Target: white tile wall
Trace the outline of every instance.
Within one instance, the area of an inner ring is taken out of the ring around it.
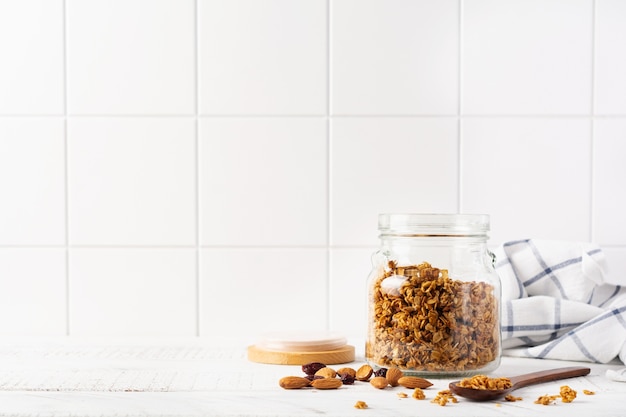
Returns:
[[[332,113],[338,115],[393,115],[438,114],[456,115],[458,109],[459,17],[459,2],[455,0],[339,0],[331,2],[331,95]]]
[[[470,0],[464,2],[463,16],[462,107],[465,115],[551,115],[566,114],[589,115],[591,109],[593,38],[593,0]]]
[[[606,248],[612,282],[626,284],[626,193],[623,186],[626,145],[626,31],[626,6],[619,0],[185,0],[0,0],[0,185],[0,335],[234,336],[279,328],[329,328],[359,337],[364,333],[365,281],[377,242],[376,215],[384,211],[486,212],[492,215],[492,244],[525,237],[594,241]]]
[[[462,142],[461,205],[466,212],[486,212],[491,215],[492,231],[491,236],[494,241],[502,242],[513,236],[548,239],[556,237],[560,239],[588,241],[590,237],[591,143],[591,124],[587,118],[537,118],[488,118],[468,118],[462,122]]]
[[[71,118],[68,122],[67,140],[68,144],[68,183],[69,241],[70,245],[196,245],[196,173],[195,124],[191,118],[103,118]]]
[[[198,0],[198,56],[199,68],[198,77],[199,113],[211,115],[325,115],[327,104],[327,68],[327,5],[325,0],[240,0],[228,1]]]
[[[192,114],[194,110],[195,88],[195,51],[194,2],[190,0],[151,0],[65,0],[66,43],[65,58],[67,68],[67,112],[72,115],[107,115],[111,114],[154,115],[171,115]]]
[[[87,336],[167,337],[172,336],[194,336],[197,331],[197,314],[196,253],[195,249],[127,248],[77,248],[72,250],[69,260],[69,328],[72,335]]]
[[[62,115],[64,106],[64,58],[63,54],[64,42],[63,32],[64,23],[63,0],[25,0],[23,1],[0,1],[0,49],[2,53],[2,65],[0,65],[0,113],[4,115],[21,114],[27,115],[40,114]]]
[[[0,188],[2,195],[0,206],[0,245],[12,246],[31,245],[57,245],[61,246],[65,244],[65,190],[64,129],[63,120],[56,118],[4,118],[0,119]]]
[[[325,246],[327,241],[327,146],[326,121],[322,118],[234,118],[220,119],[208,118],[200,121],[199,154],[200,162],[200,243],[204,246]]]

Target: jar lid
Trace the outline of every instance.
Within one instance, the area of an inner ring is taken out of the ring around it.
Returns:
[[[248,359],[254,362],[278,364],[301,365],[312,362],[321,362],[327,364],[334,364],[352,362],[355,358],[355,347],[347,344],[347,339],[338,333],[330,332],[307,332],[278,332],[266,333],[261,336],[257,344],[248,347]]]
[[[256,345],[260,348],[268,350],[287,352],[310,352],[332,350],[345,346],[347,342],[346,338],[337,333],[331,332],[295,332],[276,332],[266,333],[261,336],[259,341]]]
[[[385,213],[378,216],[378,228],[382,235],[401,235],[424,236],[470,236],[485,235],[490,229],[490,220],[489,215],[481,214],[417,214]]]

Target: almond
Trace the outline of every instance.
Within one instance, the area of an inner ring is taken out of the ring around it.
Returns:
[[[370,380],[370,384],[376,388],[381,389],[383,389],[389,385],[388,381],[387,381],[386,377],[375,377]]]
[[[306,387],[310,385],[310,381],[306,378],[297,376],[287,376],[279,379],[279,384],[282,388],[287,389],[298,389]]]
[[[398,380],[404,376],[403,372],[400,369],[396,368],[389,368],[386,374],[386,378],[389,384],[393,387],[395,387],[399,385]]]
[[[411,389],[418,388],[422,389],[427,388],[433,385],[432,383],[425,379],[417,377],[411,376],[404,376],[398,379],[398,384]]]
[[[324,378],[334,378],[337,376],[337,372],[333,369],[328,367],[326,367],[319,369],[315,374],[315,376],[321,376]]]
[[[356,379],[360,381],[368,381],[371,376],[373,373],[373,368],[366,364],[362,366],[356,371]]]
[[[336,371],[337,375],[341,376],[346,375],[348,375],[354,378],[356,378],[356,372],[353,368],[345,367],[343,368],[341,368]]]
[[[324,378],[320,379],[316,379],[311,382],[311,386],[315,387],[314,388],[323,390],[328,389],[336,389],[342,386],[343,384],[341,380],[340,379],[332,378]]]

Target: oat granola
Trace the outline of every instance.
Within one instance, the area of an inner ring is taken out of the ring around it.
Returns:
[[[389,261],[388,266],[375,280],[370,292],[370,330],[366,347],[366,356],[368,360],[381,366],[393,366],[408,370],[433,372],[450,371],[454,372],[479,369],[496,360],[499,353],[499,308],[493,285],[483,282],[467,282],[450,278],[447,270],[435,268],[426,262],[418,265],[399,266],[393,261]]]

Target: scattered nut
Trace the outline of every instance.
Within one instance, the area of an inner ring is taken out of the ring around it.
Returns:
[[[316,379],[311,382],[311,386],[312,386],[317,389],[323,390],[330,389],[336,389],[342,386],[343,384],[341,380],[334,378],[323,378],[321,379]]]
[[[328,367],[326,367],[319,369],[315,374],[315,376],[321,376],[325,378],[334,378],[337,376],[337,372],[333,369]]]
[[[341,376],[346,375],[353,376],[351,377],[356,378],[356,370],[352,369],[354,368],[346,367],[342,367],[344,368],[341,368],[336,371],[337,375]]]
[[[384,389],[385,388],[389,385],[387,379],[384,377],[375,377],[370,380],[370,384],[376,388],[380,389]]]
[[[396,368],[389,368],[386,374],[386,378],[390,386],[395,387],[399,385],[398,380],[404,376],[403,372],[400,369]]]
[[[285,389],[298,389],[306,387],[310,385],[310,381],[306,378],[297,376],[287,376],[279,379],[279,386]]]
[[[595,395],[595,392],[593,391],[589,391],[591,390],[584,389],[583,392],[586,395]]]
[[[373,369],[370,365],[366,364],[362,366],[356,371],[356,379],[360,381],[368,381],[373,373]]]
[[[517,397],[511,394],[509,394],[504,397],[505,401],[512,402],[521,401],[522,399],[522,397]]]
[[[430,381],[422,378],[411,376],[403,376],[398,379],[398,384],[410,389],[419,388],[423,389],[429,387],[433,385]]]
[[[409,396],[404,392],[400,392],[396,394],[398,395],[397,396],[400,398],[406,398]]]

